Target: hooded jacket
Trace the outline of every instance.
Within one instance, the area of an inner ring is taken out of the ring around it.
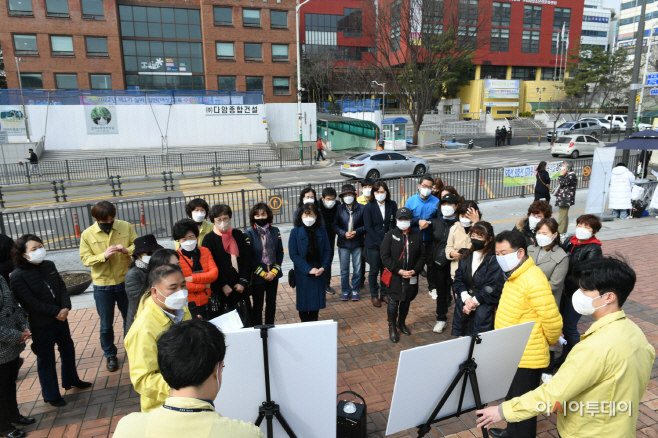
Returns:
[[[618,166],[612,169],[609,196],[609,208],[617,210],[628,210],[632,208],[631,201],[631,195],[633,183],[635,182],[635,177],[630,170],[623,166]]]
[[[569,267],[564,284],[564,291],[567,296],[570,296],[580,287],[573,277],[574,271],[578,264],[582,263],[589,260],[602,257],[602,243],[594,236],[580,244],[574,235],[564,246],[565,251],[569,257]]]

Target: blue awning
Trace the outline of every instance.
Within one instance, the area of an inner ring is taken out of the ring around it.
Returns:
[[[407,119],[400,117],[397,118],[389,118],[381,121],[383,122],[380,123],[385,124],[399,124],[403,123],[405,124],[410,122]]]

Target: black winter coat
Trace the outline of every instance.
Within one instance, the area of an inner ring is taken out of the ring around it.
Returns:
[[[550,176],[547,171],[537,172],[536,177],[535,194],[538,194],[549,200],[550,197],[550,192],[547,186],[548,184],[549,188],[551,183]]]
[[[15,294],[20,305],[24,308],[28,315],[31,328],[39,328],[47,326],[57,321],[56,317],[63,308],[71,309],[71,302],[65,284],[52,261],[44,260],[40,265],[29,264],[24,268],[19,268],[14,271],[11,277],[11,289]]]
[[[472,314],[472,332],[479,333],[494,330],[495,309],[499,302],[505,282],[504,274],[495,257],[495,252],[490,250],[484,257],[476,272],[472,272],[473,255],[472,251],[465,259],[460,259],[453,283],[453,291],[457,294],[452,331],[452,336],[461,336],[467,334],[462,330],[464,317],[463,310],[464,304],[461,299],[461,293],[467,290],[480,304]]]
[[[446,220],[441,216],[432,220],[433,237],[432,254],[428,254],[427,256],[434,264],[434,268],[449,269],[452,262],[446,258],[446,250],[447,242],[451,227],[456,223],[456,220]]]
[[[237,258],[238,272],[232,266],[231,259],[231,255],[225,251],[221,237],[213,231],[205,236],[202,245],[210,250],[219,272],[217,280],[211,284],[211,291],[219,298],[221,302],[232,305],[240,301],[248,295],[248,287],[251,276],[250,251],[245,239],[245,235],[239,230],[233,228],[232,233],[238,247],[239,255]],[[227,285],[233,288],[238,284],[242,285],[246,290],[242,293],[235,291],[231,292],[227,298],[223,291],[223,286]]]
[[[244,233],[247,245],[250,251],[251,281],[253,284],[268,283],[265,279],[260,276],[261,272],[269,273],[267,265],[262,262],[263,246],[262,241],[255,225],[248,229]],[[282,265],[284,256],[284,251],[282,243],[281,234],[279,228],[270,225],[269,230],[271,239],[273,240],[275,248],[275,259],[270,262],[270,269],[274,268],[278,271],[274,279],[280,279],[283,275]]]
[[[126,331],[128,331],[134,321],[135,316],[139,305],[139,301],[146,291],[142,289],[146,275],[146,270],[133,266],[127,273],[125,277],[125,289],[128,300],[128,308],[126,318]]]
[[[380,248],[381,259],[385,267],[393,274],[390,285],[388,288],[388,296],[392,299],[399,301],[410,301],[414,299],[418,292],[418,285],[419,275],[425,265],[426,259],[425,248],[423,242],[421,233],[411,229],[408,234],[405,234],[396,227],[386,234]],[[417,275],[409,279],[405,279],[397,273],[400,269],[408,271],[412,269]],[[404,255],[400,258],[404,248],[408,236],[408,248],[404,251]]]
[[[324,226],[330,241],[330,245],[332,248],[335,243],[336,234],[333,229],[333,224],[338,208],[338,200],[335,206],[331,209],[327,209],[324,205],[323,201],[319,201],[320,210],[322,217]]]
[[[349,215],[345,204],[341,204],[336,207],[338,209],[333,224],[333,229],[337,236],[337,246],[340,248],[354,249],[363,247],[365,232],[363,217],[364,210],[364,206],[354,201],[352,205],[353,211],[353,231],[356,231],[356,236],[351,239],[346,239],[344,234],[348,231]]]
[[[10,237],[0,233],[0,274],[5,280],[9,285],[9,274],[15,269],[11,256],[11,251],[14,246],[14,241]]]
[[[569,268],[565,278],[564,289],[564,294],[570,297],[575,291],[579,289],[579,285],[574,278],[573,275],[575,268],[581,263],[598,258],[603,256],[600,243],[589,243],[577,245],[570,240],[565,243],[563,247],[569,258]]]
[[[385,218],[382,217],[380,208],[378,202],[370,202],[364,206],[364,225],[366,233],[365,242],[365,247],[373,249],[379,249],[386,233],[395,227],[396,222],[395,217],[397,210],[397,203],[391,200],[385,203]]]
[[[529,228],[529,221],[526,217],[526,219],[520,219],[512,230],[513,231],[521,233],[525,237],[528,248],[529,247],[535,244],[536,232]]]

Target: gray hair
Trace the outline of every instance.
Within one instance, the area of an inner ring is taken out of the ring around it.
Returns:
[[[569,172],[573,171],[573,163],[571,162],[563,162],[563,163],[567,169],[568,173]]]

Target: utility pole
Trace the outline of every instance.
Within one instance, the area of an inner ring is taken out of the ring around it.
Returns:
[[[635,55],[632,73],[628,110],[626,128],[626,137],[630,136],[633,132],[633,123],[635,110],[637,90],[639,89],[643,89],[644,84],[638,84],[643,48],[645,24],[645,19],[647,0],[643,0],[640,15],[640,20],[638,24],[638,29],[636,39]],[[627,164],[631,153],[627,148],[623,150],[622,161]]]
[[[303,5],[309,2],[311,0],[307,0],[300,4],[298,0],[297,0],[296,9],[296,31],[297,77],[297,98],[298,120],[299,150],[301,163],[303,160],[303,143],[302,120],[302,106],[301,101],[302,97],[301,74],[301,61],[300,38],[300,22],[299,24],[300,9]],[[311,163],[313,157],[311,155]]]
[[[28,122],[28,118],[24,102],[24,99],[22,83],[20,72],[19,62],[25,61],[25,59],[18,57],[15,58],[19,84],[21,99],[21,104],[23,115],[26,130],[27,142],[31,142]]]

